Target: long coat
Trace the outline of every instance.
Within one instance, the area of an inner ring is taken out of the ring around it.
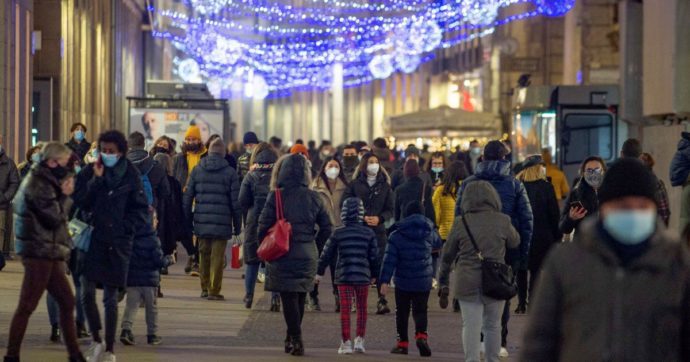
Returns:
[[[544,179],[531,182],[524,183],[530,202],[534,218],[534,230],[530,246],[529,263],[528,265],[530,270],[535,271],[539,270],[542,263],[548,252],[552,246],[561,241],[562,234],[559,228],[560,211],[554,188],[552,184]]]
[[[399,221],[405,213],[405,209],[408,204],[414,201],[423,202],[426,217],[430,220],[435,223],[436,218],[432,197],[433,199],[432,189],[433,185],[424,181],[420,176],[407,178],[404,183],[397,187],[394,192],[394,198],[395,220]]]
[[[364,202],[365,216],[378,216],[380,220],[379,225],[370,228],[376,233],[378,241],[379,253],[383,252],[387,239],[386,231],[384,223],[394,217],[393,210],[393,203],[394,197],[393,192],[389,183],[390,181],[387,175],[384,171],[379,171],[376,182],[373,186],[369,186],[367,182],[367,178],[365,173],[355,173],[355,178],[346,191],[343,196],[343,200],[352,197],[358,197]]]
[[[84,272],[88,280],[108,286],[125,288],[135,232],[151,221],[148,203],[138,171],[134,165],[123,156],[114,167],[105,169],[104,177],[95,177],[92,164],[86,166],[78,176],[73,199],[83,215],[90,215],[88,220],[94,228],[91,243],[85,259]]]
[[[310,177],[310,171],[306,165],[306,160],[300,155],[290,155],[282,158],[275,164],[274,179],[281,191],[285,219],[292,225],[292,233],[290,239],[290,248],[288,253],[275,261],[267,263],[267,277],[265,287],[266,291],[281,292],[309,292],[313,290],[318,258],[317,244],[324,245],[331,233],[332,227],[329,215],[318,194],[308,188]],[[269,195],[259,220],[258,234],[259,240],[263,240],[270,229],[276,222],[276,205],[275,190]],[[314,234],[317,226],[319,232]]]

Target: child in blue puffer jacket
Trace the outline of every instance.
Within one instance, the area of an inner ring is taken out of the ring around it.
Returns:
[[[155,211],[152,216],[152,224],[146,223],[136,235],[134,239],[127,280],[127,295],[126,306],[122,323],[122,329],[120,340],[124,345],[134,345],[135,343],[132,331],[133,322],[143,299],[145,307],[147,330],[147,342],[151,345],[157,345],[161,343],[161,338],[157,336],[157,320],[158,316],[157,301],[158,287],[160,283],[160,270],[174,263],[174,259],[172,255],[165,256],[162,251],[160,241],[156,234],[157,224],[157,219]]]
[[[398,338],[396,347],[390,352],[394,354],[408,354],[409,343],[408,334],[408,321],[411,308],[415,326],[415,338],[420,355],[424,357],[431,357],[431,352],[427,339],[427,307],[434,274],[432,259],[432,250],[440,249],[442,245],[440,236],[434,227],[432,221],[425,217],[423,207],[419,201],[412,201],[405,208],[404,218],[394,226],[395,230],[390,235],[383,260],[380,278],[382,285],[382,294],[387,294],[388,285],[393,277],[395,278],[396,324]]]

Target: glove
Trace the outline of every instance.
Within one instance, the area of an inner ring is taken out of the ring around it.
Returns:
[[[314,282],[315,284],[319,284],[322,278],[322,276],[320,275],[316,275],[315,278]]]

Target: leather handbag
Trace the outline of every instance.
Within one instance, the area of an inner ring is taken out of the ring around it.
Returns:
[[[485,296],[498,300],[509,300],[517,295],[517,287],[512,269],[510,266],[501,261],[485,259],[478,247],[474,237],[470,229],[465,216],[463,214],[462,220],[471,242],[481,263],[482,277],[482,291]]]
[[[289,242],[291,235],[292,229],[291,225],[284,217],[282,198],[280,189],[276,189],[275,193],[276,205],[276,222],[269,230],[267,234],[262,241],[257,251],[257,255],[262,261],[271,262],[277,260],[289,252]]]
[[[68,229],[69,233],[72,238],[73,242],[73,248],[74,248],[83,252],[88,252],[90,246],[92,233],[93,231],[93,226],[92,226],[75,216],[68,224]],[[74,215],[80,215],[79,210]]]

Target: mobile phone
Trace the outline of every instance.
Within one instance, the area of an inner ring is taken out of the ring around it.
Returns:
[[[101,167],[103,166],[102,157],[100,153],[99,154],[96,160],[96,166],[100,168]]]
[[[574,201],[576,202],[571,202],[570,205],[571,208],[580,208],[584,209],[584,208],[583,204],[579,201]]]

